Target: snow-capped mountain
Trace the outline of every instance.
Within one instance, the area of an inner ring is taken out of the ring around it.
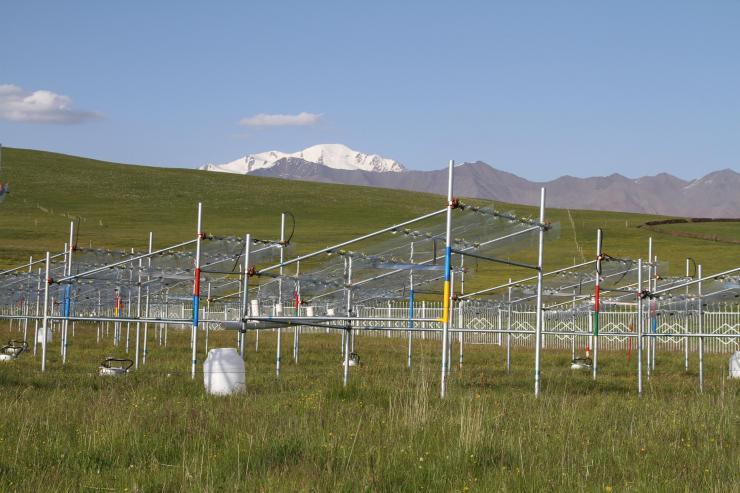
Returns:
[[[376,172],[405,172],[404,166],[397,161],[374,154],[366,154],[353,150],[343,144],[319,144],[294,153],[286,153],[279,151],[271,151],[248,155],[225,164],[208,164],[199,168],[204,170],[245,174],[260,170],[270,169],[282,160],[288,160],[292,158],[341,170],[354,170]]]
[[[535,182],[494,168],[482,161],[458,166],[455,173],[455,192],[458,196],[490,199],[513,203],[539,205],[540,187],[545,186],[548,191],[548,203],[550,207],[633,212],[690,217],[740,217],[740,172],[729,169],[713,172],[701,178],[689,181],[665,173],[633,179],[616,173],[609,176],[584,178],[565,176],[546,182]],[[447,185],[447,168],[425,171],[407,170],[398,162],[373,154],[360,153],[340,144],[326,144],[313,146],[295,153],[273,151],[249,155],[229,163],[218,165],[210,164],[200,168],[205,170],[328,183],[347,184],[445,194]]]

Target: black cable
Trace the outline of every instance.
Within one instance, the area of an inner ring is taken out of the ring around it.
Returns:
[[[602,253],[602,259],[606,261],[614,261],[621,262],[627,264],[627,265],[621,277],[616,281],[615,281],[613,285],[616,286],[621,283],[632,268],[634,261],[631,259],[625,259],[613,257],[606,253]],[[597,274],[600,275],[600,272]]]
[[[283,241],[283,246],[287,246],[291,241],[295,231],[296,223],[295,216],[289,211],[283,211],[283,213],[288,215],[291,217],[292,225],[291,232],[287,240]],[[241,250],[235,257],[235,262],[231,270],[231,273],[238,273],[237,270],[238,265],[243,253]]]
[[[128,358],[120,358],[108,357],[102,362],[100,366],[108,369],[115,368],[111,366],[111,363],[121,363],[120,367],[127,371],[134,365],[134,361]]]
[[[292,227],[291,232],[287,240],[284,241],[284,245],[287,246],[290,242],[291,241],[295,231],[296,223],[295,216],[289,211],[283,211],[283,213],[289,215],[291,218],[292,223]]]

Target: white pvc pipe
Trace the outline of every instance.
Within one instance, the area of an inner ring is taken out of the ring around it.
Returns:
[[[278,279],[278,307],[282,307],[282,278],[284,270],[285,228],[285,213],[281,213],[280,240],[280,256],[279,273],[280,277]],[[277,330],[276,359],[276,376],[280,376],[281,358],[281,349],[282,329],[280,326]]]
[[[538,261],[536,315],[535,344],[535,386],[534,391],[536,398],[540,393],[541,370],[541,355],[542,333],[542,295],[543,273],[544,239],[544,228],[539,231],[538,254]],[[545,207],[545,199],[546,195],[545,188],[542,188],[540,202],[540,223],[544,223]]]
[[[637,336],[638,352],[637,363],[638,385],[638,394],[642,396],[643,386],[643,371],[642,367],[643,363],[643,326],[644,322],[643,313],[642,287],[643,275],[642,259],[638,259],[638,276],[637,299]]]
[[[46,255],[45,273],[44,284],[44,298],[42,332],[43,332],[42,339],[42,355],[41,372],[45,371],[46,367],[47,339],[47,334],[49,329],[47,324],[49,319],[47,318],[48,312],[49,288],[50,253],[47,250]]]
[[[703,285],[701,281],[702,277],[702,267],[700,263],[697,267],[697,274],[699,279],[698,288],[698,296],[699,308],[698,312],[699,316],[699,333],[704,334],[704,321],[703,298]],[[704,337],[699,337],[698,345],[699,357],[699,389],[703,394],[704,384]]]
[[[443,322],[442,347],[440,397],[444,400],[446,393],[446,382],[448,363],[449,327],[450,312],[449,299],[451,290],[450,279],[452,269],[451,262],[451,256],[452,236],[451,232],[452,226],[453,192],[454,168],[454,161],[450,159],[448,169],[448,179],[447,202],[446,216],[445,259],[445,289],[443,299],[443,312],[442,316]]]
[[[249,288],[249,267],[251,243],[251,234],[247,234],[245,237],[244,266],[244,273],[242,289],[243,292],[242,297],[242,320],[245,315],[249,313],[250,305],[248,292]],[[240,341],[240,353],[243,359],[246,355],[245,348],[246,332],[243,332]],[[243,329],[246,327],[243,321]]]
[[[198,203],[197,226],[196,251],[195,260],[195,274],[193,300],[194,304],[193,309],[193,323],[191,335],[192,356],[191,369],[191,378],[195,380],[197,360],[197,336],[198,320],[199,287],[201,243],[202,235],[202,203]]]

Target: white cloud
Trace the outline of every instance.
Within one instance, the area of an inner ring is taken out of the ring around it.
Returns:
[[[308,126],[313,125],[319,122],[322,115],[313,113],[302,112],[294,115],[284,114],[266,114],[262,113],[249,117],[242,118],[239,123],[241,126],[260,127],[283,126]]]
[[[59,94],[46,90],[40,90],[29,92],[18,86],[10,84],[0,84],[0,119],[15,122],[70,124],[79,123],[99,118],[103,115],[98,113],[73,109],[72,100],[69,96]]]

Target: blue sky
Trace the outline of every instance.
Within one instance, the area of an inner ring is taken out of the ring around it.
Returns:
[[[587,176],[619,173],[634,177],[666,171],[691,179],[720,168],[740,169],[740,1],[565,2],[207,2],[39,2],[27,0],[4,4],[0,16],[0,140],[6,146],[45,149],[115,161],[185,167],[229,161],[245,154],[274,149],[292,152],[317,143],[344,143],[357,150],[393,157],[413,169],[442,168],[448,159],[482,161],[531,179],[548,179],[564,174]],[[307,113],[300,118],[254,117],[258,115],[295,115]],[[239,125],[242,121],[274,125]]]

